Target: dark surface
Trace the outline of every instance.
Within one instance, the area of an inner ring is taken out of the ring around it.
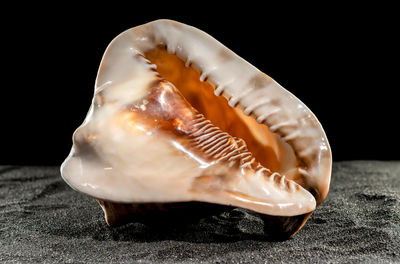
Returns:
[[[94,200],[72,190],[62,181],[57,167],[22,167],[0,166],[0,262],[92,263],[117,262],[121,263],[178,262],[219,262],[250,263],[267,262],[352,263],[356,262],[377,263],[400,263],[400,162],[353,161],[334,164],[330,193],[326,201],[312,216],[301,231],[292,239],[284,241],[267,241],[262,233],[263,227],[260,219],[251,213],[240,209],[234,209],[193,224],[187,224],[181,227],[159,228],[137,223],[132,223],[114,228],[110,228],[106,226],[101,209]]]

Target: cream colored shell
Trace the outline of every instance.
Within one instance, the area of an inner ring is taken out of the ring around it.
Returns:
[[[103,57],[97,77],[93,102],[84,123],[75,131],[74,144],[70,154],[61,167],[61,172],[64,179],[70,186],[77,190],[99,199],[123,203],[155,202],[202,201],[244,207],[264,214],[286,216],[298,215],[310,212],[325,199],[328,192],[331,172],[331,154],[329,145],[323,129],[314,115],[302,102],[272,79],[238,56],[209,35],[193,27],[170,20],[158,20],[128,30],[116,37],[109,45]],[[260,123],[265,124],[292,147],[298,159],[304,163],[306,169],[300,172],[306,176],[307,184],[316,190],[315,198],[310,192],[293,182],[288,190],[254,172],[229,184],[219,183],[221,189],[244,194],[244,196],[231,195],[227,192],[215,193],[194,193],[190,191],[193,180],[210,170],[214,173],[219,170],[226,173],[228,169],[216,164],[210,164],[198,157],[191,155],[186,148],[170,138],[160,137],[150,131],[146,131],[133,122],[119,126],[124,120],[116,121],[115,117],[126,105],[134,103],[141,108],[146,108],[147,101],[143,99],[149,92],[149,88],[156,77],[155,66],[144,59],[137,59],[138,55],[143,56],[145,52],[154,49],[158,45],[166,45],[170,53],[174,53],[201,73],[201,81],[206,79],[214,86],[216,95],[225,95],[231,106],[240,106],[245,114],[250,114]],[[86,137],[91,146],[91,150],[76,152],[79,137]],[[98,97],[100,93],[110,102],[99,107]],[[129,126],[134,135],[126,130],[125,125]]]

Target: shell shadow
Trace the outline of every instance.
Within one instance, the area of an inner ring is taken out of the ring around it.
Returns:
[[[34,223],[27,226],[28,230],[32,227],[41,232],[55,236],[75,239],[88,238],[97,241],[117,241],[150,242],[170,240],[183,241],[194,243],[226,243],[246,240],[253,241],[278,241],[287,240],[299,227],[304,220],[306,215],[294,218],[265,216],[245,209],[204,203],[187,203],[179,210],[172,210],[164,205],[162,210],[147,211],[143,213],[130,214],[134,217],[120,221],[118,225],[107,226],[102,211],[94,199],[83,195],[77,195],[62,182],[50,183],[57,191],[46,191],[46,199],[36,199],[32,205],[41,205],[33,210],[28,210],[31,214],[26,221]],[[53,207],[63,201],[63,207]]]
[[[105,227],[104,232],[99,232],[92,238],[96,240],[106,240],[147,242],[151,242],[165,240],[173,240],[200,243],[209,243],[216,242],[221,243],[234,242],[242,240],[269,241],[279,241],[288,239],[293,232],[291,229],[290,234],[286,233],[285,227],[278,226],[282,224],[281,217],[266,217],[244,209],[225,206],[206,205],[202,203],[190,203],[190,211],[187,206],[184,211],[179,211],[147,214],[143,217],[136,215],[117,226]]]
[[[18,214],[24,214],[27,230],[48,234],[55,237],[63,237],[69,239],[91,239],[95,241],[116,241],[149,242],[172,240],[196,243],[226,243],[244,240],[263,241],[273,241],[282,240],[287,238],[273,236],[264,232],[265,222],[259,214],[244,209],[201,203],[192,203],[181,210],[176,211],[148,212],[144,214],[133,214],[133,218],[126,219],[117,225],[107,226],[101,209],[92,198],[81,195],[77,195],[67,188],[65,184],[57,181],[48,184],[59,191],[46,192],[45,199],[35,199],[23,207],[24,211]],[[47,191],[51,187],[45,187]],[[43,190],[39,196],[43,196]],[[60,201],[64,202],[61,207]]]

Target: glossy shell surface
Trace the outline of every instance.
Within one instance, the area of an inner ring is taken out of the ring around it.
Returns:
[[[72,188],[98,199],[103,208],[106,203],[131,204],[156,203],[201,202],[241,207],[269,216],[289,217],[310,214],[325,198],[329,189],[332,159],[330,149],[325,133],[315,116],[302,102],[271,78],[235,54],[216,40],[199,29],[172,20],[158,20],[125,31],[111,42],[103,57],[96,81],[93,102],[83,123],[74,133],[72,151],[61,167],[62,177]]]

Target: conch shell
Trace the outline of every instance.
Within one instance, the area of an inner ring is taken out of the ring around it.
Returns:
[[[61,167],[62,178],[73,188],[97,199],[105,212],[106,220],[109,225],[115,224],[128,215],[149,210],[159,209],[164,205],[182,205],[188,202],[200,202],[245,208],[261,214],[266,220],[266,231],[284,236],[291,236],[300,229],[315,208],[323,202],[328,192],[331,172],[331,152],[325,133],[315,116],[302,102],[272,79],[238,56],[209,35],[193,27],[170,20],[158,20],[128,30],[116,37],[107,48],[101,63],[95,85],[94,99],[84,122],[74,133],[72,151]]]

